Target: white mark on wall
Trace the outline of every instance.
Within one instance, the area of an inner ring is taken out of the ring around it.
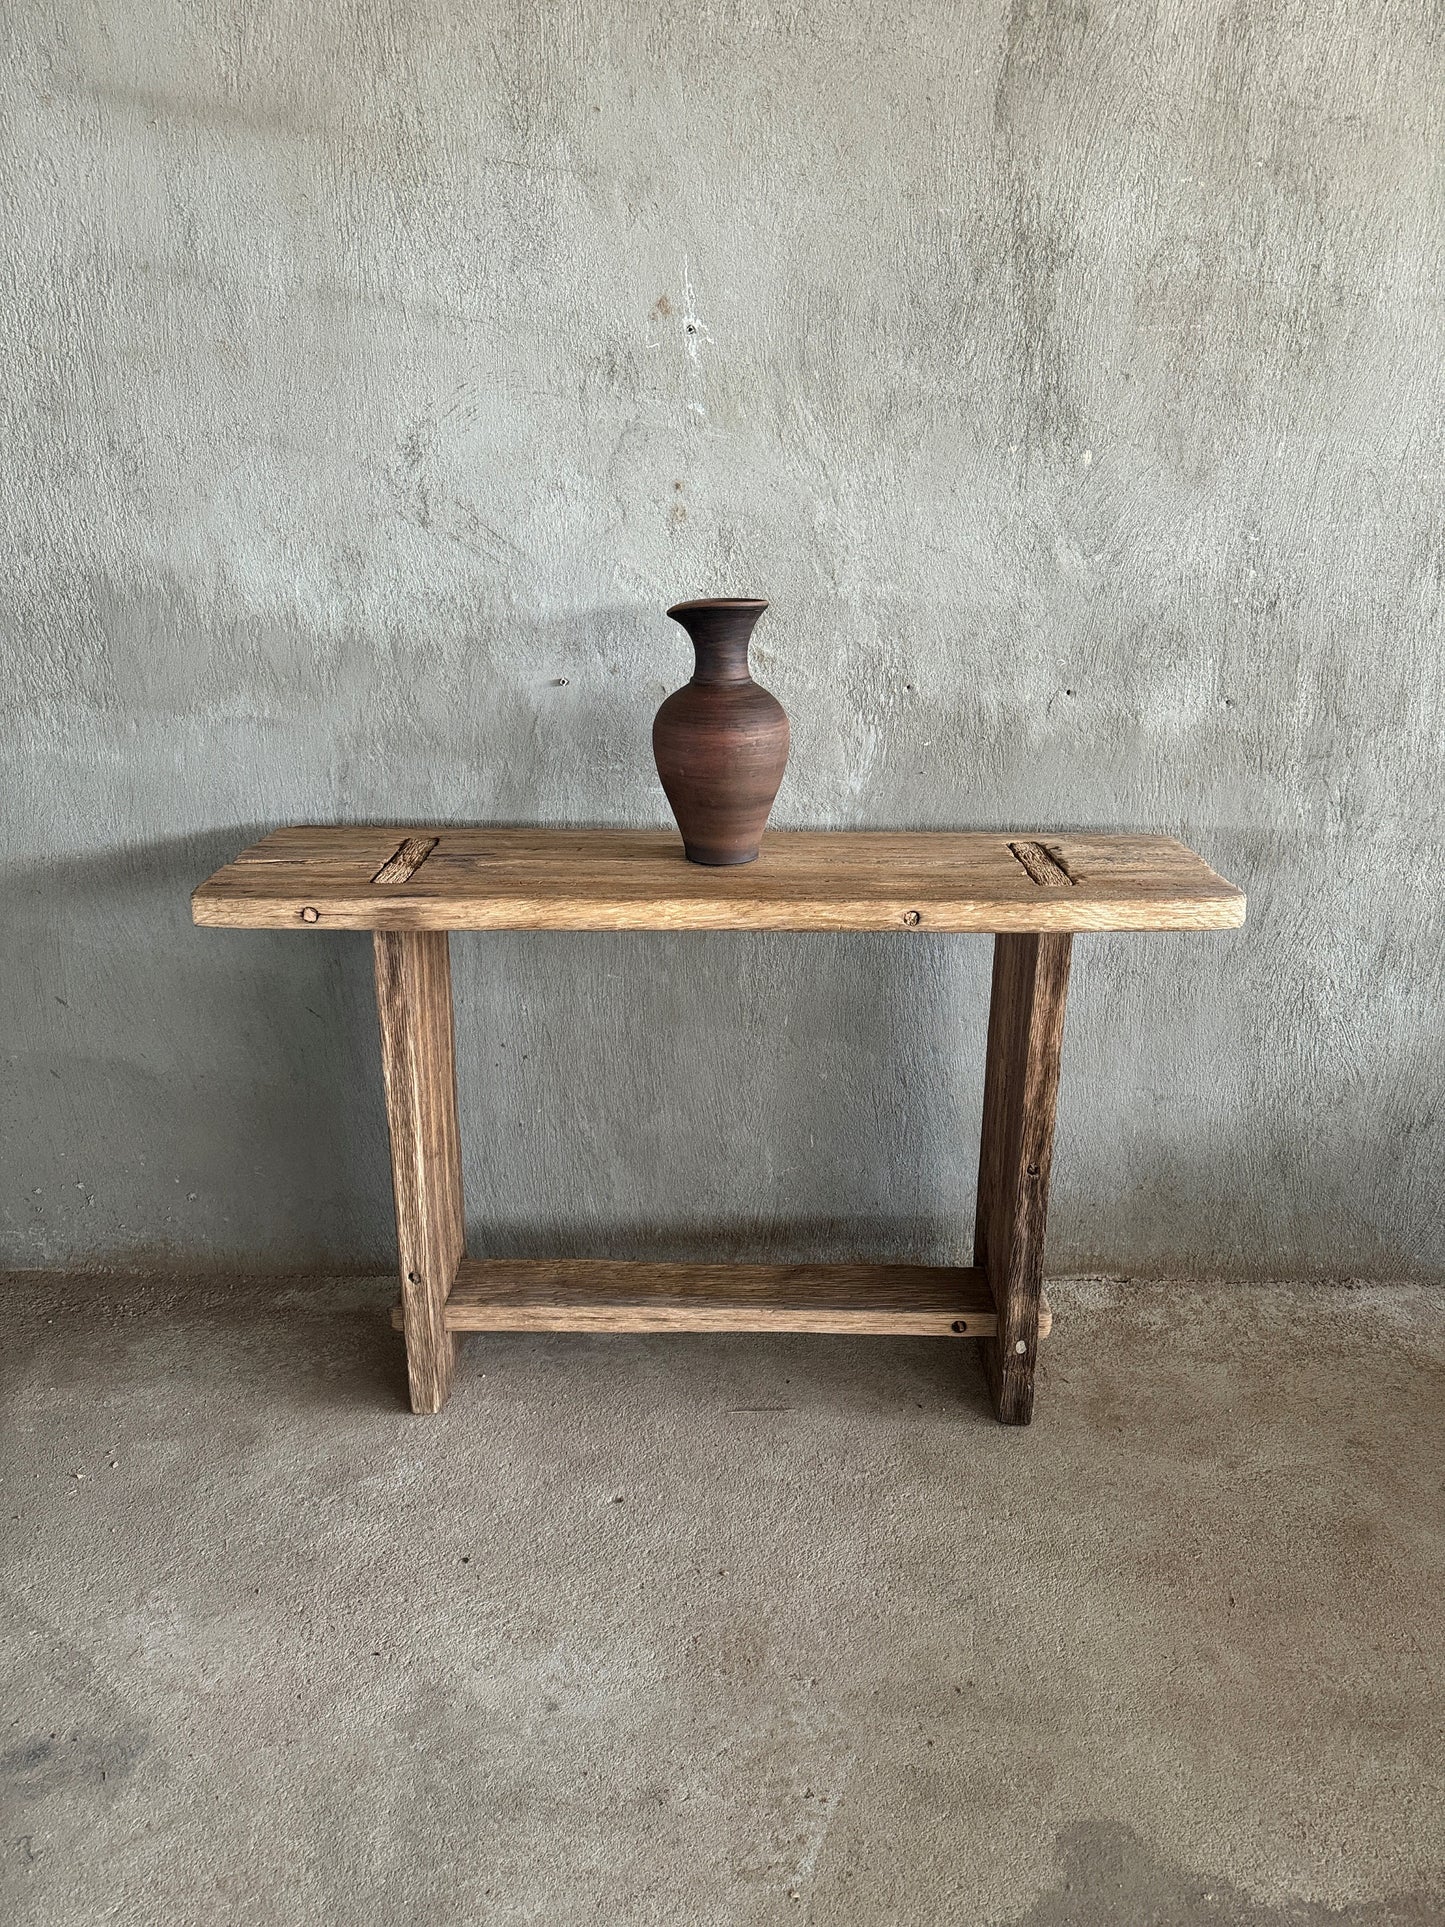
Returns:
[[[790,1898],[801,1899],[803,1890],[811,1883],[838,1809],[856,1764],[856,1754],[851,1754],[844,1763],[835,1786],[823,1799],[819,1810],[808,1812],[806,1822],[807,1838],[805,1847],[797,1862],[796,1871],[790,1892]]]
[[[701,396],[703,377],[701,350],[703,346],[716,346],[715,340],[706,323],[699,314],[696,294],[691,278],[689,260],[684,256],[682,266],[682,311],[680,319],[687,358],[685,365],[687,387],[689,392],[686,404],[687,411],[704,423],[708,421],[707,411]]]
[[[702,345],[715,346],[716,342],[705,322],[698,313],[695,292],[691,281],[688,259],[684,256],[682,273],[683,293],[683,313],[681,321],[687,354],[694,365],[699,364]]]
[[[859,719],[853,733],[856,747],[848,762],[845,785],[852,796],[861,795],[870,778],[881,749],[880,730],[872,723]]]

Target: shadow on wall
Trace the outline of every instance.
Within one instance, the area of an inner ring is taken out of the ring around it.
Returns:
[[[982,1018],[989,946],[938,939],[732,933],[520,934],[475,937],[453,944],[463,1068],[462,1110],[473,1248],[512,1255],[572,1254],[747,1259],[911,1257],[955,1261],[969,1253],[982,1054],[953,1047]]]
[[[480,933],[454,942],[470,1246],[476,1254],[967,1262],[970,1255],[989,961],[987,939]],[[10,997],[11,1098],[0,1125],[6,1175],[4,1261],[14,1265],[391,1271],[394,1237],[369,942],[363,935],[197,930],[189,920],[189,890],[267,827],[242,824],[76,861],[17,867],[8,880],[0,977]],[[1362,1173],[1412,1132],[1408,1078],[1379,1094],[1384,1135],[1363,1143],[1358,1115],[1312,1115],[1309,1141],[1261,1131],[1240,1105],[1269,1111],[1269,1092],[1231,1090],[1201,1113],[1184,1092],[1215,1059],[1230,1006],[1218,978],[1183,951],[1100,938],[1078,946],[1065,1057],[1048,1269],[1112,1274],[1418,1276],[1427,1264],[1373,1203]],[[1196,1034],[1188,1012],[1214,1013]]]
[[[862,939],[481,933],[453,942],[471,1248],[480,1252],[776,1259],[905,1257],[959,1263],[969,1256],[982,1052],[952,1050],[962,986],[981,1023],[988,946]],[[197,930],[189,920],[190,889],[269,826],[246,824],[12,873],[2,951],[13,997],[14,1100],[0,1129],[7,1173],[5,1261],[20,1266],[391,1270],[394,1238],[369,941],[365,935]]]
[[[200,931],[189,920],[189,893],[197,882],[265,831],[244,824],[65,862],[16,867],[8,876],[3,977],[15,1006],[6,1029],[15,1041],[11,1104],[0,1132],[8,1174],[5,1244],[17,1265],[66,1263],[351,1265],[387,1248],[390,1200],[368,945],[334,936],[297,943],[285,934]]]
[[[987,945],[858,938],[481,933],[453,941],[470,1245],[479,1253],[758,1258],[885,1258],[964,1262],[969,1254],[982,1049],[958,1051],[959,1020],[973,1034],[983,1015]],[[197,930],[188,911],[194,885],[269,828],[246,823],[86,858],[14,869],[0,951],[13,999],[13,1100],[0,1131],[8,1175],[4,1261],[14,1265],[389,1271],[396,1260],[370,942],[363,934]]]

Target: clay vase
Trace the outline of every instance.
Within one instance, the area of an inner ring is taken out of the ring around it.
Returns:
[[[654,718],[652,740],[659,777],[682,834],[686,859],[702,865],[729,866],[755,861],[765,825],[779,787],[789,752],[789,722],[780,702],[751,679],[748,661],[749,636],[768,602],[751,598],[721,598],[682,602],[666,610],[688,633],[696,653],[693,680],[667,697]]]

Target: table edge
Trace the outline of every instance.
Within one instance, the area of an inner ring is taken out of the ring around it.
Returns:
[[[922,911],[905,896],[890,902],[787,903],[682,899],[584,904],[497,897],[463,903],[413,898],[352,898],[339,904],[319,894],[314,904],[295,894],[277,897],[202,895],[204,885],[192,896],[192,921],[201,928],[421,931],[549,930],[583,932],[678,931],[898,932],[902,934],[1228,930],[1244,926],[1248,902],[1243,892],[1232,890],[1205,897],[1179,896],[1152,900],[1095,898],[1085,903],[1056,894],[1038,903],[929,902]]]

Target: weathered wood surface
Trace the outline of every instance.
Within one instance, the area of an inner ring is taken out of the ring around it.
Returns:
[[[984,1353],[997,1416],[1005,1423],[1026,1424],[1031,1420],[1037,1343],[1043,1329],[1042,1264],[1054,1126],[1072,940],[1068,934],[1029,934],[996,937],[986,1060],[983,1124],[977,1197],[974,1259],[987,1281],[999,1321]]]
[[[436,846],[438,838],[411,836],[405,839],[371,879],[373,884],[389,884],[409,881]]]
[[[376,983],[397,1224],[398,1249],[411,1402],[417,1412],[438,1412],[450,1388],[457,1342],[445,1324],[444,1311],[465,1243],[448,935],[444,932],[378,932],[374,939]]]
[[[717,929],[967,931],[1209,930],[1235,927],[1244,920],[1245,897],[1181,843],[1166,837],[975,832],[771,831],[756,862],[733,870],[689,865],[672,831],[392,827],[278,830],[199,886],[192,900],[196,923],[224,927],[403,930],[526,929]],[[421,844],[431,845],[415,863],[403,857]]]
[[[994,1306],[984,1274],[971,1268],[900,1265],[716,1265],[587,1260],[462,1260],[444,1314],[448,1331],[776,1332],[985,1337],[997,1330]],[[1039,1335],[1050,1329],[1046,1302],[1040,1313]]]
[[[1010,850],[1034,883],[1044,887],[1067,888],[1075,882],[1061,854],[1039,841],[1016,840],[1009,843]]]

